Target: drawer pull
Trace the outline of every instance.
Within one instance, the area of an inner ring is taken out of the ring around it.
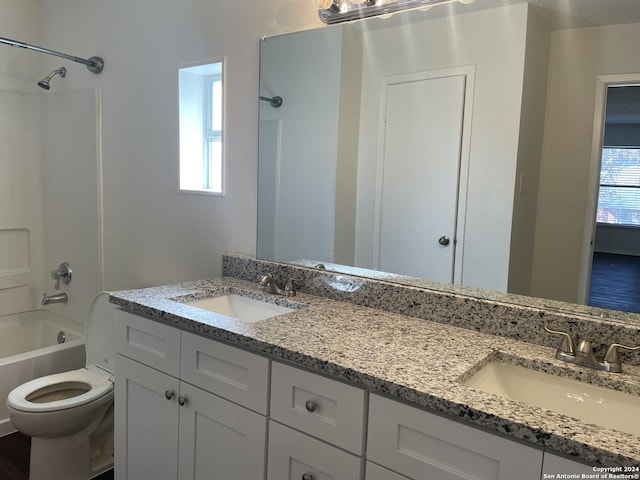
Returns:
[[[309,473],[306,473],[302,475],[301,480],[314,480],[313,477],[313,475]]]
[[[317,408],[317,404],[316,402],[311,400],[307,400],[305,403],[305,407],[306,409],[309,413],[313,413],[315,412]],[[308,479],[302,478],[304,479],[302,480],[310,480]],[[310,475],[310,479],[312,478]]]
[[[166,390],[164,393],[164,395],[167,400],[171,400],[174,396],[174,392],[170,390]]]
[[[188,403],[187,398],[183,397],[184,396],[179,396],[178,398],[178,402],[181,407],[186,405]]]

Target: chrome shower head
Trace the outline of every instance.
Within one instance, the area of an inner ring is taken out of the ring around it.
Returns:
[[[37,85],[42,88],[46,90],[50,90],[50,86],[49,82],[56,74],[60,75],[63,79],[66,75],[66,69],[65,67],[61,67],[58,69],[53,71],[43,79],[39,81]]]

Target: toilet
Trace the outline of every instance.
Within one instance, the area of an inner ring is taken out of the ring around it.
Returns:
[[[103,292],[94,297],[86,317],[85,334],[86,366],[80,369],[41,377],[25,383],[12,390],[7,399],[10,420],[17,430],[31,437],[30,480],[86,480],[98,475],[113,466],[114,359],[115,355],[113,335],[115,306],[109,303],[109,293]]]

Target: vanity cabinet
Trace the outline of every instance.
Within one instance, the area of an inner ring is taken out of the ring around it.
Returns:
[[[414,480],[424,480],[436,478],[440,480],[457,480],[480,479],[511,480],[515,478],[522,480],[539,480],[542,461],[542,451],[445,418],[371,393],[368,432],[367,459],[392,471]],[[367,480],[377,480],[381,478],[395,478],[389,475],[385,476],[374,469],[374,473],[367,475]]]
[[[221,478],[264,478],[267,422],[266,418],[269,370],[268,359],[143,318],[119,311],[116,327],[116,339],[115,446],[115,475],[118,480],[173,479],[208,478],[213,471]],[[223,392],[234,402],[221,396]]]
[[[201,478],[275,480],[473,480],[538,480],[546,474],[571,473],[592,473],[592,467],[553,454],[542,450],[353,386],[148,319],[119,310],[116,319],[115,474],[116,480],[181,480]]]

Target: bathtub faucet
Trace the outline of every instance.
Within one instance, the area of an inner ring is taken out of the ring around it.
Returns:
[[[68,292],[62,292],[60,293],[51,295],[43,294],[42,305],[45,305],[57,303],[67,303],[69,299]]]

